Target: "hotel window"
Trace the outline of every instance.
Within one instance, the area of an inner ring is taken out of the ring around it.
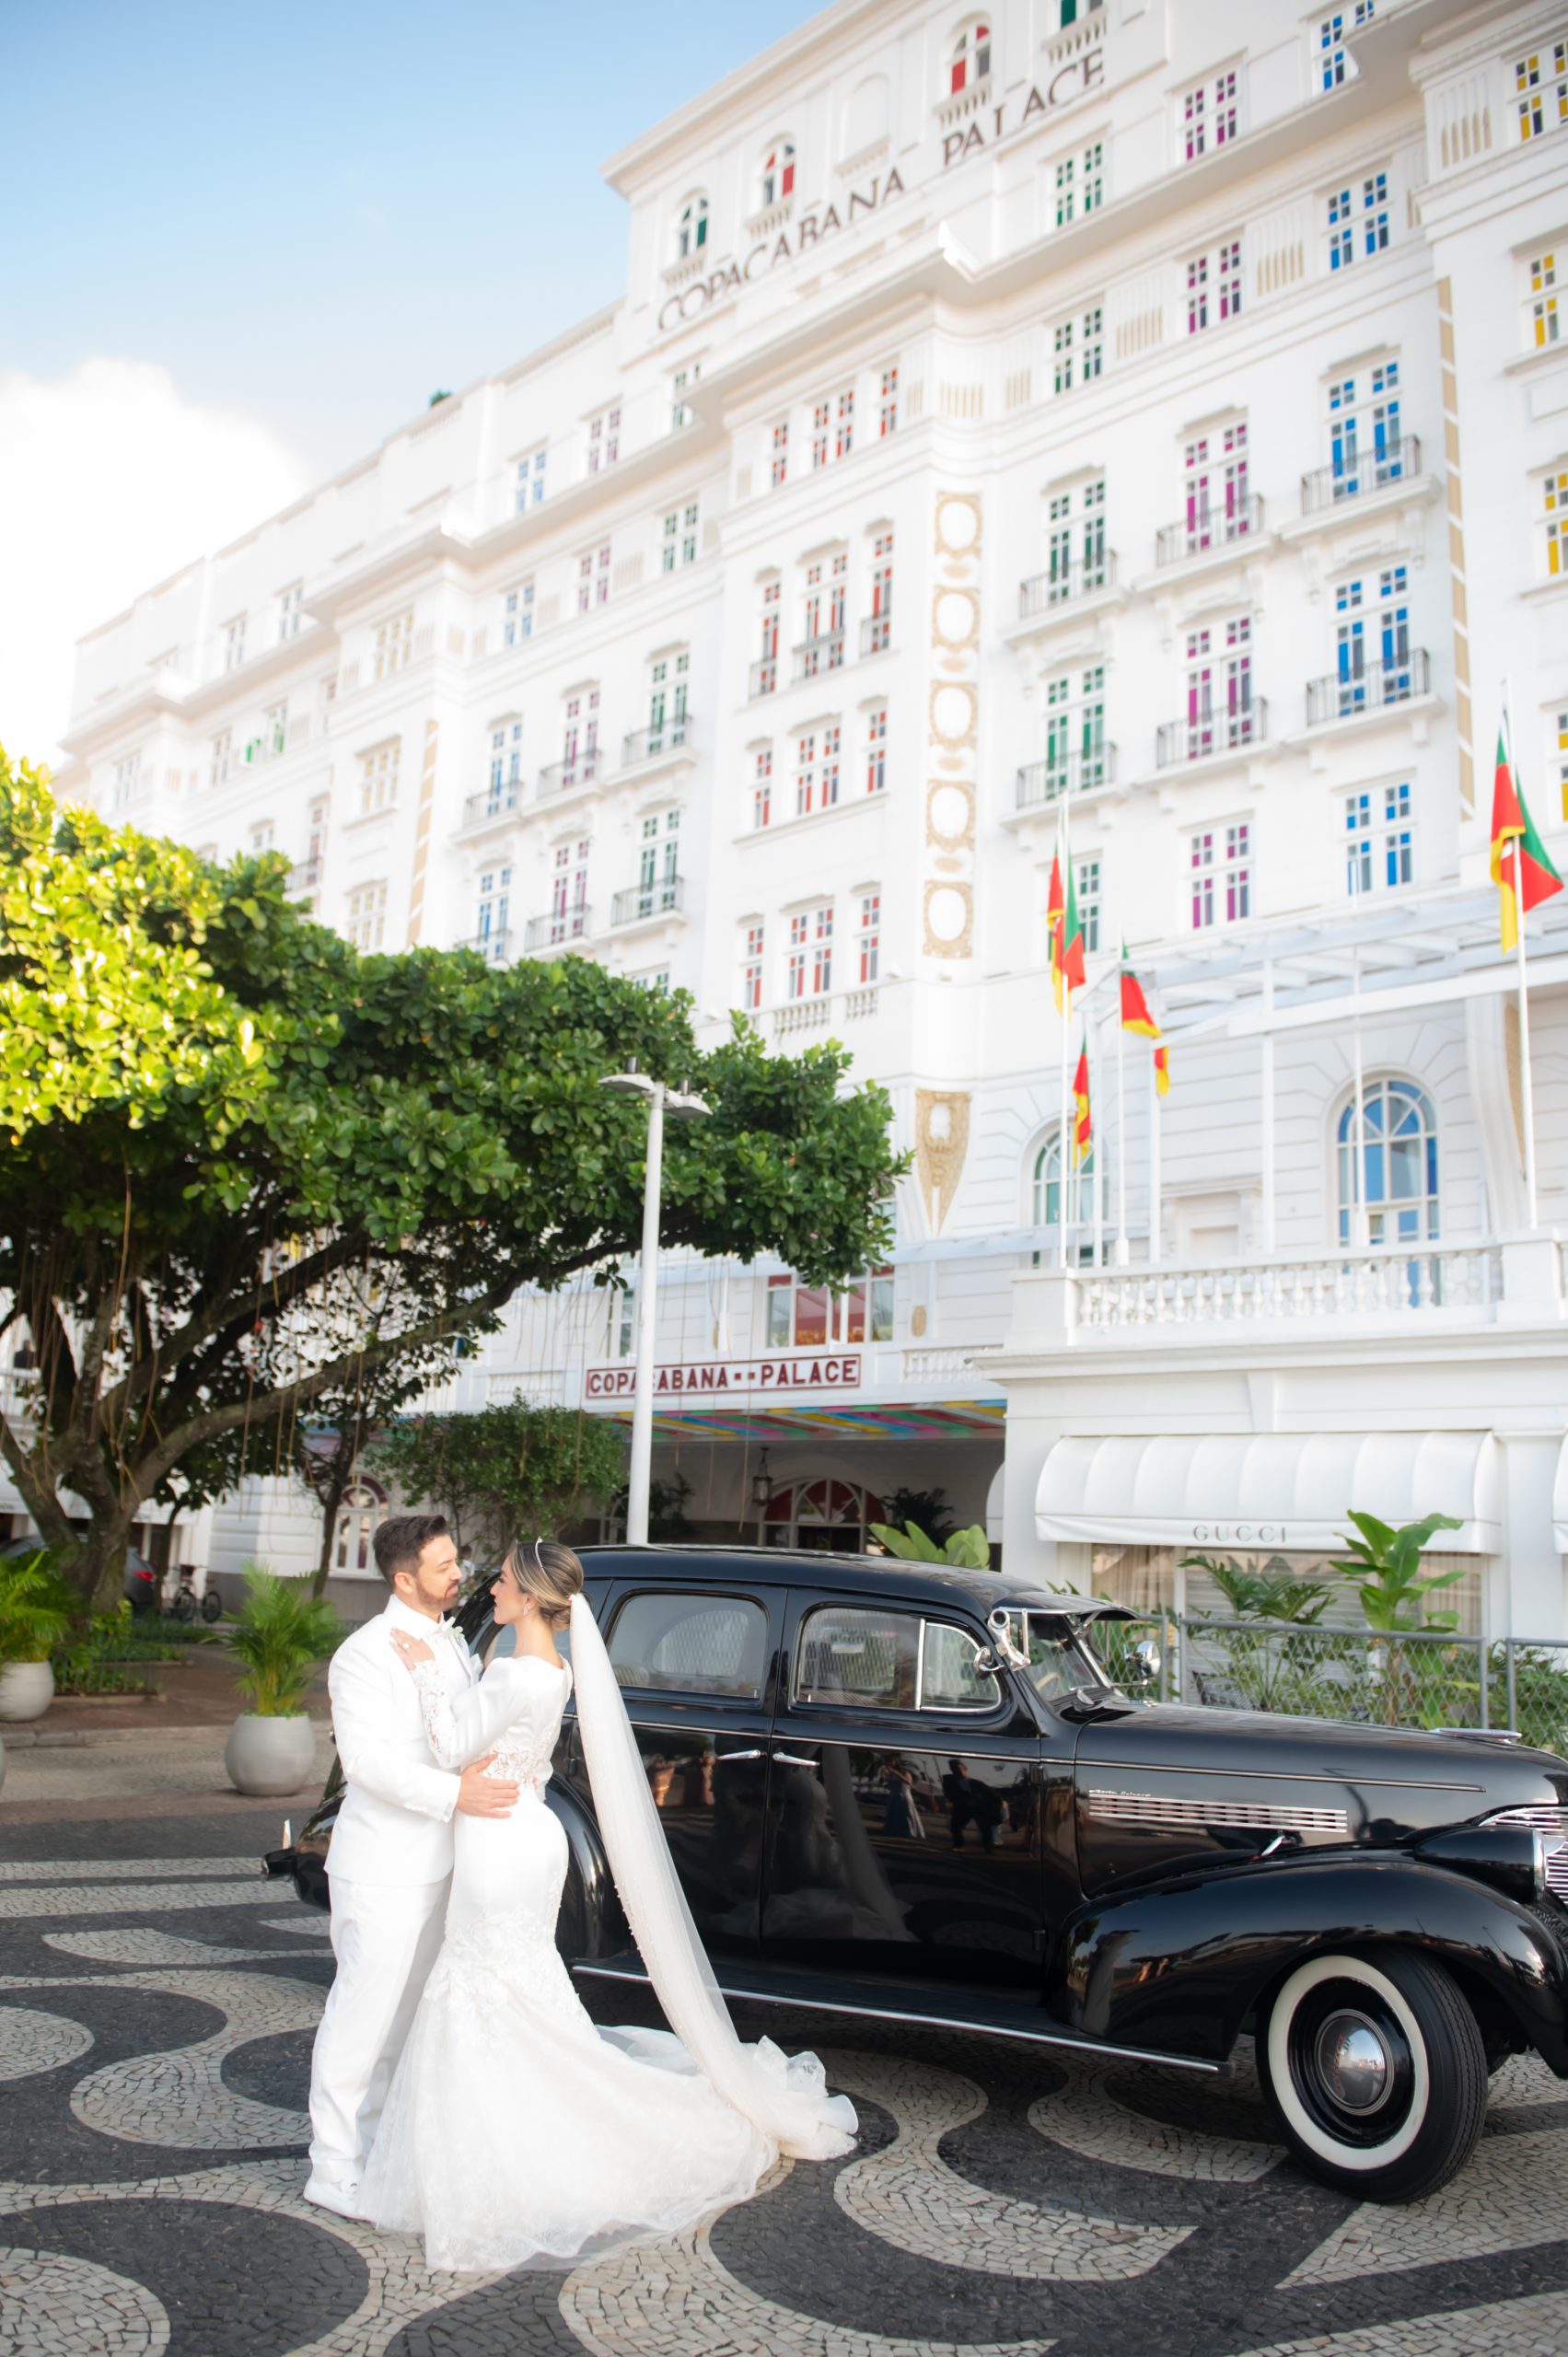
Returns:
[[[833,909],[830,902],[791,915],[787,972],[787,995],[792,1001],[827,994],[831,989]]]
[[[1060,29],[1066,30],[1078,21],[1085,20],[1105,5],[1105,0],[1059,0],[1058,15]]]
[[[515,512],[521,513],[542,503],[545,494],[546,448],[542,447],[517,460],[515,477]]]
[[[393,738],[359,754],[359,816],[369,816],[392,807],[397,799],[401,739]]]
[[[1352,496],[1400,478],[1403,472],[1400,362],[1394,359],[1330,384],[1328,401],[1331,476],[1335,497]]]
[[[351,944],[362,951],[373,951],[381,947],[384,939],[389,885],[382,881],[357,887],[349,893],[347,931]]]
[[[318,796],[310,802],[308,812],[307,866],[312,877],[316,877],[324,855],[330,807],[329,796]]]
[[[749,1014],[761,1010],[762,1001],[765,947],[765,929],[761,922],[747,926],[745,930],[741,971],[741,1008]]]
[[[1568,576],[1568,468],[1554,469],[1541,480],[1542,526],[1545,571],[1549,579]]]
[[[1568,40],[1562,40],[1516,60],[1515,69],[1517,114],[1520,141],[1527,141],[1568,122]]]
[[[529,639],[533,633],[535,594],[533,583],[528,582],[507,589],[503,598],[503,640],[507,648],[516,646]]]
[[[628,1282],[610,1288],[607,1302],[605,1346],[608,1355],[623,1361],[632,1356],[635,1346],[635,1291],[633,1283]]]
[[[1058,323],[1053,335],[1053,390],[1059,394],[1071,390],[1075,384],[1084,385],[1101,376],[1103,364],[1103,328],[1101,306],[1088,308],[1080,317]]]
[[[658,755],[668,746],[678,748],[685,743],[688,727],[690,654],[684,650],[672,658],[661,658],[652,664],[650,673],[650,701],[647,749],[650,756]]]
[[[991,72],[991,31],[988,22],[981,21],[967,27],[960,32],[949,55],[948,66],[949,96],[955,96],[984,80]]]
[[[782,603],[782,584],[776,576],[762,583],[761,657],[753,668],[751,692],[753,696],[771,694],[776,691]]]
[[[877,794],[885,790],[887,779],[887,747],[888,708],[885,703],[870,707],[866,718],[866,761],[865,785],[867,794]]]
[[[794,193],[796,172],[796,151],[793,140],[782,139],[775,143],[764,158],[761,175],[761,205],[767,207],[789,199]]]
[[[752,829],[759,831],[771,824],[773,764],[773,751],[771,744],[755,749],[753,760],[752,801]]]
[[[1346,45],[1347,29],[1358,29],[1373,18],[1376,0],[1355,0],[1353,7],[1337,11],[1318,23],[1317,41],[1317,62],[1319,89],[1325,93],[1343,86],[1349,70]]]
[[[412,609],[389,618],[377,627],[374,634],[373,678],[377,680],[389,676],[407,667],[412,656],[413,627]]]
[[[1048,510],[1047,572],[1047,603],[1059,603],[1070,597],[1104,587],[1107,576],[1104,504],[1106,484],[1102,479],[1081,485],[1075,493],[1070,490],[1051,496]]]
[[[232,757],[232,732],[226,729],[213,738],[210,745],[210,784],[215,787],[226,782],[230,774]]]
[[[141,784],[141,753],[139,749],[120,760],[114,766],[112,801],[115,807],[123,807],[135,797]]]
[[[833,454],[836,460],[850,455],[853,445],[854,406],[854,394],[853,389],[846,389],[838,395],[836,409],[836,423]]]
[[[595,473],[616,463],[619,457],[619,440],[621,419],[621,408],[617,404],[589,420],[587,440],[587,465],[589,473]]]
[[[1210,828],[1191,836],[1189,854],[1191,888],[1191,926],[1197,930],[1207,929],[1222,919],[1228,923],[1250,915],[1251,880],[1249,821],[1242,820],[1219,828]]]
[[[1242,308],[1241,245],[1237,237],[1188,261],[1186,274],[1188,333],[1192,335],[1239,315]]]
[[[1568,705],[1555,710],[1551,720],[1551,761],[1559,787],[1560,811],[1562,821],[1568,824]]]
[[[1186,708],[1181,747],[1182,757],[1191,761],[1253,741],[1255,715],[1251,691],[1250,657],[1250,618],[1237,615],[1221,625],[1191,630],[1186,638]]]
[[[806,817],[837,805],[840,797],[842,734],[836,724],[806,732],[796,740],[796,817]]]
[[[1386,172],[1379,171],[1331,192],[1327,200],[1330,272],[1347,268],[1357,256],[1370,257],[1386,250],[1389,241],[1389,215]]]
[[[1346,716],[1367,708],[1410,697],[1414,680],[1411,660],[1407,567],[1400,565],[1383,569],[1375,578],[1356,576],[1340,583],[1335,591],[1337,702],[1339,716]],[[1367,595],[1369,586],[1375,586],[1375,597]]]
[[[494,962],[502,962],[505,958],[511,877],[509,865],[482,873],[479,879],[475,946],[481,954]]]
[[[1337,1129],[1339,1238],[1342,1245],[1354,1242],[1357,1213],[1366,1215],[1366,1241],[1375,1247],[1428,1241],[1439,1234],[1438,1137],[1434,1112],[1429,1098],[1411,1080],[1382,1077],[1363,1086],[1360,1123],[1356,1122],[1353,1095],[1342,1111]],[[1419,1280],[1411,1271],[1412,1289]]]
[[[1105,734],[1104,667],[1096,665],[1078,674],[1063,674],[1045,682],[1045,799],[1051,800],[1070,791],[1085,791],[1107,783],[1108,757]]]
[[[1074,871],[1076,904],[1083,933],[1086,953],[1097,954],[1101,945],[1101,860],[1096,855],[1074,859]]]
[[[842,1293],[807,1285],[788,1272],[767,1278],[765,1330],[767,1348],[822,1348],[830,1343],[889,1342],[893,1337],[894,1278],[891,1267],[881,1267],[851,1281]]]
[[[587,841],[578,841],[575,846],[568,842],[558,845],[554,853],[549,937],[552,945],[583,936],[588,929],[587,893],[587,866],[590,846]]]
[[[829,441],[830,420],[830,402],[821,401],[813,405],[812,416],[811,465],[814,471],[828,464]]]
[[[693,258],[703,251],[707,242],[709,220],[709,203],[705,195],[698,194],[688,200],[679,215],[677,245],[679,261]]]
[[[1343,800],[1343,834],[1347,894],[1354,898],[1407,885],[1412,881],[1411,789],[1408,782],[1349,793]]]
[[[636,911],[641,918],[676,907],[679,887],[679,809],[672,807],[661,814],[654,813],[643,819]]]
[[[298,633],[303,617],[302,606],[303,587],[301,583],[295,583],[279,592],[277,617],[277,639],[279,643],[286,642]]]
[[[880,371],[878,406],[878,425],[879,438],[887,438],[896,431],[899,412],[899,369],[896,365]]]
[[[1528,289],[1525,305],[1526,343],[1530,349],[1544,349],[1558,343],[1560,331],[1555,252],[1553,249],[1529,258],[1526,265]]]
[[[595,689],[568,699],[565,706],[563,749],[561,783],[563,789],[592,780],[597,773],[597,740],[600,692]]]
[[[495,728],[491,732],[489,771],[489,799],[492,809],[501,807],[503,796],[508,788],[515,788],[521,781],[522,722],[517,721]]]
[[[783,486],[787,479],[789,426],[786,419],[774,425],[772,431],[771,469],[771,487],[776,489]]]
[[[1081,155],[1063,159],[1055,168],[1056,226],[1063,227],[1081,215],[1086,216],[1103,204],[1103,144],[1097,142],[1086,148]]]
[[[662,570],[667,574],[695,562],[698,547],[699,502],[691,502],[674,511],[668,512],[664,517],[661,551]]]
[[[231,621],[223,629],[223,668],[226,673],[234,671],[243,664],[245,657],[246,617],[242,615]]]
[[[259,856],[272,850],[274,841],[275,822],[268,819],[252,826],[250,830],[250,855]]]
[[[1187,92],[1182,102],[1182,124],[1185,161],[1193,162],[1205,154],[1235,140],[1237,131],[1237,75],[1233,68]]]
[[[287,703],[285,700],[266,708],[263,714],[261,744],[262,760],[280,758],[285,749],[287,735]]]
[[[1250,528],[1251,511],[1249,497],[1249,439],[1247,420],[1237,419],[1216,435],[1204,435],[1183,446],[1183,498],[1186,554],[1193,554],[1244,535]]]
[[[596,551],[585,552],[578,562],[578,612],[587,612],[596,606],[604,606],[609,600],[610,579],[610,544],[606,542]]]
[[[798,678],[810,678],[841,667],[843,660],[843,636],[847,579],[847,551],[839,551],[826,566],[820,559],[807,566],[803,605],[803,640],[798,657]]]
[[[880,913],[881,907],[879,891],[859,895],[856,934],[856,968],[860,985],[869,985],[877,981],[879,974]]]
[[[693,422],[694,411],[685,397],[688,389],[701,380],[701,362],[694,362],[687,368],[675,372],[672,381],[671,431],[679,431]]]
[[[873,541],[870,586],[870,611],[865,622],[864,653],[873,655],[886,650],[890,642],[891,595],[893,584],[893,530],[890,526],[877,534]]]

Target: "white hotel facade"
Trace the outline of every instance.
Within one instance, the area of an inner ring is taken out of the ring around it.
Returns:
[[[1008,1562],[1144,1601],[1181,1602],[1189,1548],[1318,1563],[1351,1504],[1397,1518],[1445,1508],[1469,1625],[1540,1638],[1568,1635],[1568,1356],[1561,1234],[1568,1232],[1568,900],[1530,921],[1538,1225],[1525,1197],[1519,1020],[1486,870],[1491,766],[1505,675],[1523,785],[1560,865],[1568,854],[1568,357],[1555,281],[1568,256],[1568,8],[1378,0],[1303,10],[1285,0],[1001,0],[986,14],[924,0],[845,0],[633,143],[607,169],[630,215],[625,294],[565,336],[430,410],[286,513],[148,592],[82,644],[62,794],[212,852],[284,851],[318,914],[367,948],[468,942],[496,960],[575,952],[693,996],[704,1037],[742,1006],[783,1050],[837,1037],[889,1088],[912,1162],[889,1264],[830,1305],[774,1264],[662,1266],[656,1468],[701,1534],[851,1544],[894,1489],[944,1486],[960,1519],[987,1515]],[[635,1302],[587,1288],[527,1298],[443,1398],[530,1397],[627,1412]],[[1063,819],[1088,936],[1087,1039],[1102,1200],[1083,1188],[1061,1256],[1062,1038],[1048,983],[1048,872]],[[303,1494],[260,1478],[183,1535],[189,1560],[314,1560]],[[1173,1087],[1156,1116],[1147,1042],[1129,1036],[1118,1109],[1115,950],[1122,938],[1167,1037]]]

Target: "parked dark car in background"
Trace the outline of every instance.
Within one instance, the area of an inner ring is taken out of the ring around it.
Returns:
[[[1128,1618],[1117,1606],[1038,1591],[998,1573],[856,1556],[659,1546],[585,1550],[588,1596],[610,1648],[684,1888],[723,1989],[735,1997],[969,2030],[1225,2077],[1245,2031],[1283,2138],[1328,2183],[1363,2198],[1403,2201],[1433,2191],[1465,2164],[1483,2124],[1489,2073],[1511,2053],[1533,2051],[1568,2078],[1568,1760],[1501,1739],[1157,1704],[1113,1685],[1095,1650],[1096,1625]],[[614,1899],[574,1720],[567,1714],[546,1797],[566,1827],[572,1859],[559,1940],[577,1973],[615,1980],[646,1978]],[[337,1772],[296,1844],[267,1860],[309,1901],[327,1904],[326,1853],[341,1786]],[[458,1613],[471,1645],[492,1633],[487,1584]]]
[[[130,1602],[134,1612],[157,1609],[159,1595],[158,1575],[135,1548],[128,1548],[122,1586],[122,1597]],[[46,1545],[41,1537],[34,1536],[7,1540],[0,1550],[0,1561],[19,1561],[42,1550]]]

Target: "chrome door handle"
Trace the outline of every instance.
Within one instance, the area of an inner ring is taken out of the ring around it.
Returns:
[[[813,1770],[819,1764],[816,1759],[805,1758],[799,1756],[775,1752],[772,1756],[773,1764],[793,1766]]]
[[[725,1754],[715,1754],[715,1765],[728,1764],[730,1762],[760,1759],[765,1756],[761,1748],[738,1750]]]

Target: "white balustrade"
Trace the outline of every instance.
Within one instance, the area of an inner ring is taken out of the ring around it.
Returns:
[[[1502,1260],[1499,1247],[1471,1243],[1233,1261],[1209,1265],[1087,1269],[1075,1271],[1075,1328],[1079,1334],[1105,1334],[1156,1327],[1423,1316],[1430,1312],[1488,1309],[1503,1298]]]

